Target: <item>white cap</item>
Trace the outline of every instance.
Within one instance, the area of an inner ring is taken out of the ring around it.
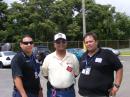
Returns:
[[[66,40],[66,35],[62,33],[57,33],[56,35],[55,33],[54,40],[61,39],[59,38],[64,39]]]

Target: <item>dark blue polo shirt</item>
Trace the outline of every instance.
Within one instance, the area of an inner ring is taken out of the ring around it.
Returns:
[[[11,63],[12,73],[13,78],[17,76],[20,76],[22,80],[23,84],[23,86],[26,92],[32,93],[34,94],[38,94],[38,92],[40,88],[39,85],[40,87],[40,79],[38,75],[40,71],[40,66],[36,61],[35,57],[33,55],[29,56],[28,56],[22,52],[20,52],[16,54],[14,58],[13,58]],[[14,89],[16,89],[17,90],[15,86],[14,84]]]
[[[94,56],[90,57],[87,55],[87,51],[82,57],[80,63],[80,69],[81,71],[86,68],[86,60],[88,64],[87,64],[91,69],[90,74],[88,75],[86,75],[82,73],[80,75],[78,83],[79,89],[79,94],[81,94],[83,96],[95,95],[100,96],[105,96],[109,95],[108,89],[112,88],[113,83],[114,79],[114,71],[118,70],[118,69],[122,68],[122,65],[118,57],[113,53],[109,50],[99,49],[99,50]]]

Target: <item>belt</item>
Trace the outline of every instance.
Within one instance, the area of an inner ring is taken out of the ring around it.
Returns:
[[[57,91],[66,91],[70,90],[74,88],[74,84],[73,84],[70,86],[66,88],[56,88],[51,85],[49,81],[48,83],[48,87],[51,88],[55,89]]]
[[[63,88],[53,88],[57,91],[67,91],[73,89],[74,85],[69,86],[71,87]]]

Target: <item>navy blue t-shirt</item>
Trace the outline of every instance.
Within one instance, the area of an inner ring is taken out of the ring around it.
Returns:
[[[23,86],[26,92],[32,93],[34,94],[38,94],[38,92],[40,88],[40,79],[38,75],[40,71],[40,66],[36,61],[35,57],[33,55],[29,56],[28,56],[22,52],[20,52],[16,54],[12,60],[11,64],[12,72],[13,79],[14,78],[17,76],[21,77],[23,84]],[[14,85],[14,89],[16,89],[17,91],[15,84]]]

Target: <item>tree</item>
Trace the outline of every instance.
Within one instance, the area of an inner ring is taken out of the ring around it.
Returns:
[[[10,9],[10,14],[9,19],[12,31],[13,32],[18,34],[16,35],[20,35],[27,34],[27,33],[32,35],[35,41],[45,41],[50,40],[49,34],[51,35],[52,33],[50,32],[54,31],[55,28],[56,30],[55,23],[52,22],[46,18],[44,17],[46,17],[44,13],[42,7],[44,6],[42,5],[43,1],[42,0],[38,0],[36,3],[36,0],[30,0],[30,2],[28,2],[21,4],[14,2],[16,3],[13,3],[11,8]],[[16,20],[16,22],[11,22],[15,20]],[[13,30],[14,29],[16,30]]]
[[[117,36],[118,39],[130,39],[130,18],[123,13],[117,13],[115,16],[115,24],[118,31]]]
[[[53,35],[58,32],[62,32],[66,34],[68,38],[68,40],[82,40],[83,33],[82,28],[82,5],[81,0],[22,0],[22,3],[20,3],[14,2],[7,10],[7,4],[1,1],[0,12],[2,9],[2,14],[6,15],[6,19],[1,19],[0,22],[0,40],[2,40],[4,35],[4,40],[6,41],[15,42],[19,41],[19,39],[22,35],[27,34],[31,34],[36,42],[51,41],[53,40]],[[96,5],[95,0],[85,0],[85,2],[86,28],[87,32],[92,31],[96,32],[98,35],[99,39],[129,39],[130,32],[130,18],[124,14],[115,12],[115,7],[114,7],[110,5],[103,5],[97,4]],[[7,26],[3,26],[3,24],[5,25]]]

